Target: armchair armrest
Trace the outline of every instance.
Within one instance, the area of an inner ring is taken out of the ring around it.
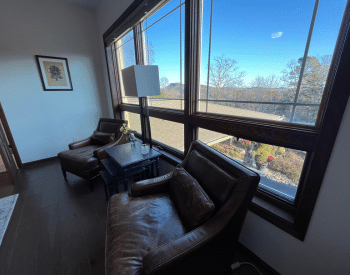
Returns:
[[[221,274],[232,261],[232,253],[234,246],[237,242],[240,230],[236,228],[233,229],[226,224],[230,223],[234,224],[240,221],[241,216],[245,214],[247,210],[240,212],[240,207],[246,209],[242,202],[245,197],[240,196],[242,190],[237,190],[232,192],[231,197],[211,219],[194,230],[179,238],[155,248],[147,253],[143,258],[143,266],[144,274],[151,275],[158,275],[165,274],[169,275],[186,274]],[[220,251],[220,257],[215,258],[216,264],[212,265],[213,255],[213,251]],[[217,270],[220,266],[223,270]]]
[[[158,275],[165,274],[169,275],[182,274],[222,274],[217,270],[212,270],[213,251],[218,251],[228,243],[228,241],[220,238],[219,232],[223,229],[219,224],[209,222],[177,239],[156,248],[148,252],[143,259],[143,266],[144,274],[151,275]],[[218,263],[224,259],[217,259]]]
[[[78,141],[72,143],[68,145],[70,150],[72,150],[83,147],[87,146],[91,144],[91,137],[88,137],[88,138]]]
[[[135,197],[137,196],[141,196],[153,194],[167,191],[170,180],[173,174],[173,172],[168,173],[162,176],[151,179],[134,182],[131,184],[129,184],[129,196]]]
[[[118,139],[116,139],[109,143],[93,151],[94,156],[99,160],[106,159],[107,157],[107,155],[104,149],[115,146],[120,145],[127,143],[126,137],[123,133]]]

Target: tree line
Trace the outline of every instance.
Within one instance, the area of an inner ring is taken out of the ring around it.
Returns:
[[[300,85],[299,93],[297,103],[319,104],[321,100],[330,65],[331,56],[308,56],[306,60],[301,83],[299,83],[299,78],[303,63],[303,57],[296,60],[291,60],[286,66],[279,76],[272,74],[268,76],[256,76],[253,80],[248,83],[244,83],[245,72],[241,71],[236,60],[223,56],[214,57],[209,72],[209,85],[208,90],[206,85],[201,85],[200,90],[200,99],[206,99],[244,101],[255,101],[258,103],[212,102],[212,103],[282,116],[285,120],[289,121],[292,113],[292,105],[260,104],[257,102],[272,102],[293,103],[296,97],[297,86]],[[294,121],[305,123],[314,123],[316,119],[318,111],[318,106],[297,106],[295,112]],[[166,96],[180,98],[178,87],[168,88],[169,83],[165,77],[161,77],[161,87]]]

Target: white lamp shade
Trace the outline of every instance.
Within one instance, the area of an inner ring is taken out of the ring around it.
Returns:
[[[122,76],[125,95],[126,96],[143,97],[160,95],[159,75],[158,66],[156,65],[133,65],[122,70]]]

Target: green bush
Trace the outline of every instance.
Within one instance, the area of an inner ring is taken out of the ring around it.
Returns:
[[[261,164],[266,162],[268,157],[270,156],[274,156],[274,146],[266,144],[257,144],[254,149],[254,153],[255,161],[257,164]]]

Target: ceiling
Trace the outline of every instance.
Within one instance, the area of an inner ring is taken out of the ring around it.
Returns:
[[[82,6],[88,8],[93,9],[97,9],[101,3],[103,1],[101,0],[56,0],[59,2],[69,4],[73,4]]]

